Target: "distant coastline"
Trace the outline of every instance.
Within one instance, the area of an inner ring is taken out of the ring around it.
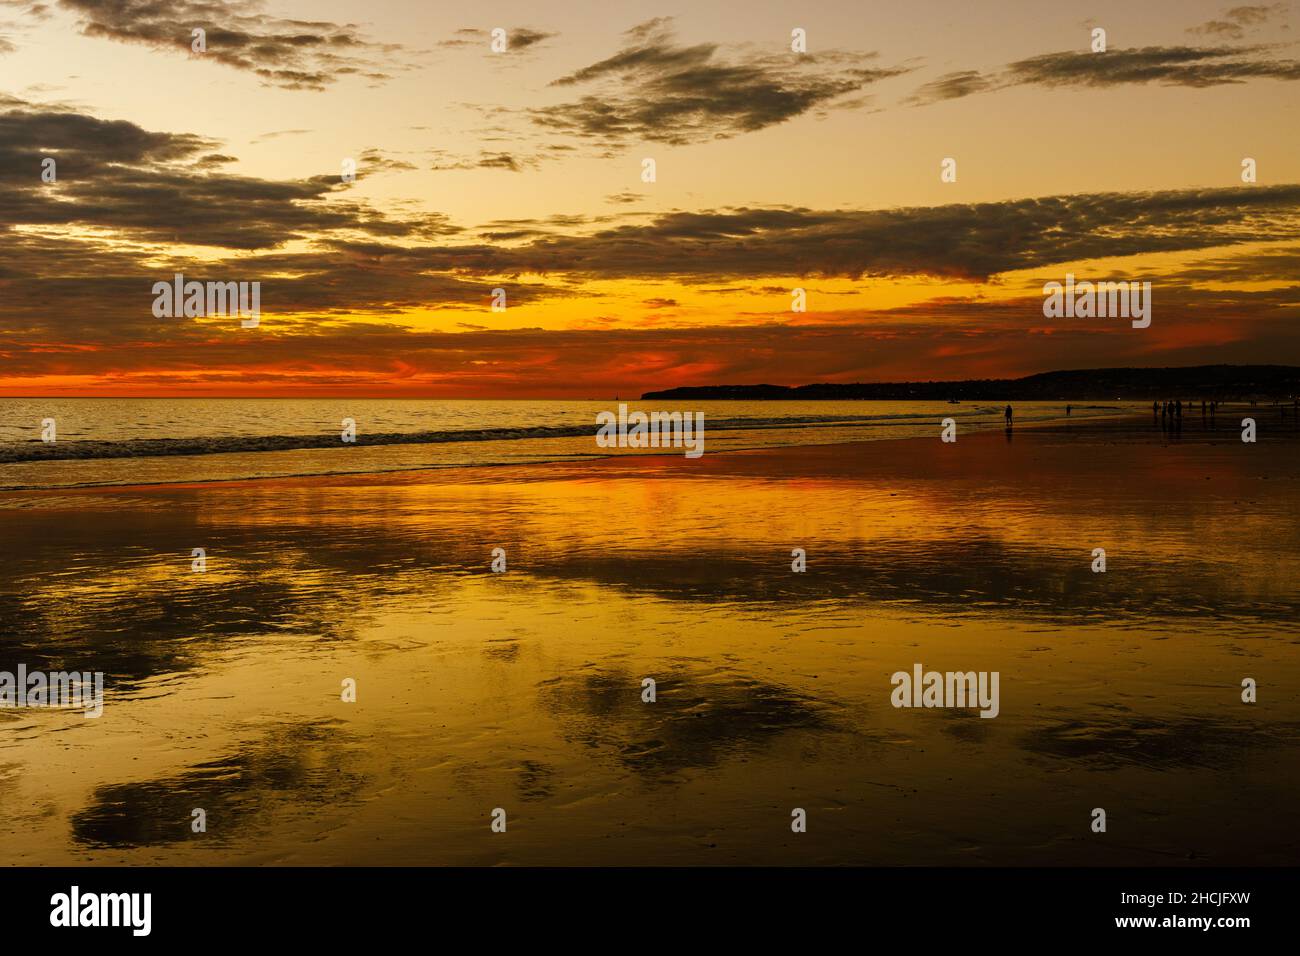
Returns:
[[[1300,367],[1280,365],[1211,365],[1167,368],[1118,368],[1052,371],[1015,379],[981,379],[946,381],[866,383],[821,383],[798,386],[758,385],[723,385],[680,387],[643,393],[642,400],[670,399],[689,400],[917,400],[1025,401],[1080,400],[1120,401],[1205,398],[1222,401],[1253,399],[1290,399],[1300,394]]]

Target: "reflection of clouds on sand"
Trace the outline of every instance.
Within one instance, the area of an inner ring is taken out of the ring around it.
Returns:
[[[641,678],[628,672],[590,667],[583,672],[546,681],[539,688],[540,704],[560,721],[565,738],[609,755],[651,784],[680,783],[683,772],[710,769],[728,760],[753,754],[787,733],[816,734],[840,731],[837,704],[816,700],[783,687],[732,673],[684,674],[681,662],[673,663],[674,676],[658,679],[656,703],[641,702]]]
[[[38,508],[9,508],[0,549],[0,657],[41,669],[87,662],[106,672],[109,692],[148,678],[200,669],[213,652],[268,639],[351,641],[372,611],[437,601],[456,609],[465,576],[486,574],[488,545],[507,548],[511,570],[492,585],[506,591],[523,585],[563,594],[597,586],[603,595],[738,612],[771,611],[802,627],[824,612],[879,606],[927,620],[988,618],[1065,626],[1104,624],[1111,628],[1208,621],[1247,637],[1300,616],[1300,599],[1293,590],[1295,520],[1277,495],[1243,509],[1235,504],[1263,487],[1255,460],[1210,448],[1195,464],[1150,445],[1088,446],[1085,455],[1057,434],[1037,434],[1025,451],[1003,456],[997,440],[961,439],[981,453],[955,463],[936,442],[882,443],[701,459],[689,473],[676,461],[607,462],[592,481],[592,465],[480,470],[463,480],[324,487],[265,484],[59,495]],[[1085,558],[1100,538],[1110,547],[1111,571],[1093,575]],[[189,548],[198,543],[208,549],[208,572],[189,573]],[[808,549],[808,572],[789,572],[791,542]],[[507,662],[518,652],[505,642],[484,648],[485,656]],[[1292,445],[1270,453],[1279,472],[1295,459]],[[590,517],[617,514],[619,534]]]
[[[705,456],[686,470],[681,457],[415,475],[0,496],[0,659],[48,670],[87,665],[106,670],[106,719],[66,727],[54,715],[0,712],[0,727],[23,776],[0,781],[0,832],[18,861],[74,862],[88,851],[112,860],[247,861],[273,856],[327,862],[696,862],[696,834],[756,815],[797,787],[802,805],[843,807],[844,839],[820,827],[803,840],[824,861],[952,862],[952,846],[981,845],[995,862],[1037,861],[1067,812],[1044,801],[1066,777],[1096,774],[1127,802],[1198,808],[1202,787],[1187,772],[1214,779],[1219,802],[1261,819],[1265,808],[1295,806],[1293,780],[1237,772],[1291,759],[1299,747],[1294,646],[1298,445],[1248,446],[1117,444],[1022,430],[1011,447],[999,435],[962,437],[955,449],[933,440]],[[1000,670],[1007,707],[995,722],[960,709],[909,713],[889,707],[889,673],[916,660],[943,670]],[[1271,858],[1275,828],[1203,833],[1176,815],[1152,847],[1187,845],[1231,859]],[[732,862],[784,862],[748,824],[730,829]],[[506,807],[517,839],[484,845],[487,812]],[[1237,684],[1249,674],[1269,692],[1257,709],[1237,703]],[[361,705],[338,703],[339,677],[360,680]],[[1061,860],[1100,861],[1087,842],[1068,846]],[[208,835],[189,832],[193,807],[209,811]],[[1109,571],[1091,573],[1091,548],[1107,546]],[[190,572],[190,548],[207,548],[207,573]],[[489,570],[494,547],[509,552],[507,573]],[[791,547],[807,549],[807,571],[791,571]],[[640,700],[645,676],[658,680],[656,703]],[[311,729],[327,714],[349,722]]]
[[[353,801],[364,782],[352,757],[358,744],[340,730],[336,720],[310,724],[300,723],[277,726],[262,739],[221,759],[197,765],[180,774],[148,781],[107,786],[96,789],[91,803],[71,817],[73,841],[92,846],[118,848],[161,845],[193,840],[223,845],[247,839],[246,828],[266,825],[285,814],[312,814]],[[199,807],[207,810],[207,833],[195,834],[191,831],[191,811]]]
[[[214,501],[207,526],[196,528],[192,500],[179,507],[169,500],[134,502],[116,511],[10,514],[16,542],[42,542],[42,548],[5,555],[8,572],[0,585],[0,659],[23,660],[33,669],[48,669],[63,662],[91,661],[108,675],[109,687],[202,667],[212,651],[243,639],[275,634],[322,640],[351,639],[358,625],[352,585],[380,591],[401,560],[414,567],[410,540],[332,540],[337,529],[300,514],[274,529],[251,528],[239,519],[237,502]],[[201,574],[190,571],[189,544],[199,540],[208,550],[208,570]],[[408,577],[399,590],[413,593],[418,582]]]
[[[1267,725],[1241,719],[1231,720],[1201,717],[1183,717],[1164,720],[1146,717],[1123,717],[1112,719],[1068,720],[1030,731],[1021,738],[1020,745],[1034,755],[1068,761],[1094,769],[1111,770],[1127,766],[1137,766],[1155,770],[1186,768],[1220,769],[1236,765],[1261,750],[1279,747],[1293,747],[1300,742],[1300,724],[1280,723]]]
[[[108,687],[199,668],[213,648],[270,635],[332,641],[352,639],[363,622],[359,612],[431,597],[451,599],[461,574],[485,573],[483,534],[459,533],[431,541],[406,530],[378,538],[335,523],[287,523],[250,540],[247,529],[216,524],[201,537],[209,546],[209,572],[193,575],[175,543],[194,540],[194,531],[161,527],[136,532],[137,547],[151,551],[112,564],[108,555],[75,574],[53,572],[62,559],[58,549],[45,549],[42,562],[16,567],[0,586],[0,657],[40,670],[87,662],[106,672]],[[997,540],[966,539],[952,541],[912,540],[878,545],[865,555],[833,542],[811,544],[809,573],[791,574],[780,553],[699,546],[689,551],[625,552],[616,559],[558,548],[513,563],[508,584],[526,580],[569,588],[586,583],[631,599],[645,596],[702,605],[774,605],[783,613],[875,605],[903,608],[920,616],[993,616],[1066,625],[1148,626],[1152,620],[1219,620],[1234,627],[1291,621],[1300,615],[1300,596],[1276,589],[1272,572],[1252,573],[1243,556],[1236,575],[1225,575],[1217,554],[1186,558],[1178,567],[1160,559],[1125,554],[1122,572],[1092,575],[1086,562],[1053,548],[1009,548]],[[517,658],[518,645],[503,639],[484,647],[484,655],[506,662]]]
[[[528,567],[529,575],[567,581],[582,579],[632,595],[646,594],[673,600],[718,604],[774,603],[784,608],[828,602],[850,606],[873,604],[912,605],[917,614],[986,615],[1073,625],[1148,626],[1151,618],[1268,622],[1291,621],[1300,615],[1300,597],[1262,590],[1268,582],[1224,576],[1221,561],[1214,555],[1189,559],[1176,566],[1163,560],[1125,554],[1123,573],[1093,575],[1087,562],[1051,546],[1010,548],[996,539],[965,538],[957,540],[913,540],[877,545],[868,553],[844,551],[841,544],[810,545],[810,572],[790,574],[780,552],[718,551],[621,555],[619,562],[552,554],[545,563]]]
[[[79,587],[75,595],[58,594],[58,588],[38,588],[35,593],[0,595],[0,649],[7,659],[22,659],[33,669],[50,669],[61,662],[91,662],[106,673],[109,689],[159,675],[183,673],[203,666],[210,651],[229,641],[271,633],[296,631],[321,637],[337,636],[348,631],[351,617],[327,599],[320,599],[290,577],[194,575],[192,579],[173,571],[159,573],[156,581],[122,589]]]

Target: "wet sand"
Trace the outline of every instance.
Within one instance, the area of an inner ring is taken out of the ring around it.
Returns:
[[[341,864],[1295,864],[1300,853],[1300,662],[1295,581],[1300,564],[1300,443],[1290,425],[1264,428],[1257,445],[1189,420],[1176,440],[1138,419],[988,434],[735,452],[343,477],[1,493],[0,668],[101,669],[108,674],[103,718],[40,710],[0,710],[0,830],[9,863]],[[924,668],[1001,673],[1000,713],[891,707],[891,673]],[[1259,681],[1259,703],[1241,703],[1242,678]],[[1090,832],[1092,808],[1107,809],[1107,833]],[[807,810],[808,832],[791,833],[791,809]],[[190,571],[193,547],[207,548],[207,572]],[[807,572],[791,572],[791,549],[807,549]],[[508,571],[491,573],[492,548],[506,549]],[[191,833],[192,809],[206,809],[208,832]],[[1107,549],[1107,573],[1090,571],[1094,547]],[[495,807],[507,810],[507,833],[488,828]],[[357,680],[357,702],[340,701],[342,679]],[[641,702],[643,678],[657,680],[657,702]]]

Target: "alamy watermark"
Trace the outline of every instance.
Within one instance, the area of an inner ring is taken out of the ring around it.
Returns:
[[[175,317],[231,316],[239,314],[242,328],[256,328],[260,320],[260,281],[214,282],[185,281],[183,273],[175,273],[172,282],[160,281],[153,285],[152,292],[154,296],[153,314],[156,318]]]
[[[1074,274],[1067,274],[1064,286],[1060,282],[1050,281],[1043,285],[1043,316],[1049,318],[1112,318],[1116,317],[1131,318],[1133,328],[1147,329],[1151,322],[1151,282],[1103,281],[1095,283],[1086,280],[1076,283]]]
[[[85,709],[85,718],[99,718],[103,710],[103,672],[54,672],[28,671],[26,664],[19,664],[16,672],[0,671],[0,708],[32,708]]]
[[[149,936],[151,929],[152,894],[147,892],[115,893],[82,892],[79,886],[73,885],[68,893],[56,893],[51,898],[50,926],[58,928],[97,927],[129,927],[135,937]]]
[[[912,672],[900,671],[893,673],[891,680],[894,690],[891,694],[891,702],[894,707],[954,708],[979,707],[981,718],[996,718],[1000,710],[999,695],[1000,672],[923,672],[922,663],[915,663]]]
[[[602,448],[658,448],[662,447],[685,448],[685,458],[699,458],[704,452],[704,412],[628,412],[627,403],[619,403],[618,412],[604,411],[597,414],[595,423],[601,426],[596,435],[597,445]]]

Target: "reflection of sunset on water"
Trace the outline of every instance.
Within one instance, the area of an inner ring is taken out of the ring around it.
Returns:
[[[1244,784],[1300,746],[1297,667],[1286,632],[1295,617],[1296,445],[1268,444],[1268,464],[1228,442],[1153,443],[1140,425],[1100,424],[997,436],[777,448],[684,460],[680,455],[334,478],[7,494],[10,541],[44,541],[43,548],[9,553],[3,630],[33,663],[94,658],[109,672],[105,717],[98,721],[27,711],[0,713],[10,734],[3,762],[41,773],[8,773],[0,798],[16,824],[6,837],[17,860],[443,863],[1127,863],[1178,862],[1189,845],[1208,862],[1273,861],[1293,784],[1272,774],[1266,787]],[[1001,711],[993,721],[967,710],[901,711],[889,706],[890,674],[919,661],[935,668],[1001,672]],[[1080,787],[1101,789],[1128,806],[1184,806],[1112,846],[1061,836]],[[768,815],[795,788],[813,823],[798,840],[771,836]],[[479,818],[513,793],[509,847],[482,843]],[[206,805],[220,839],[189,840],[180,809]],[[1242,714],[1236,688],[1244,674],[1266,674],[1264,707]],[[206,542],[206,574],[176,574],[174,568],[192,539]],[[1230,842],[1197,823],[1231,807],[1237,816]],[[339,674],[357,679],[357,704],[338,703]],[[1108,573],[1090,573],[1090,552],[1107,546]],[[645,676],[659,682],[654,706],[639,699]],[[505,575],[488,570],[495,547],[509,556]],[[790,572],[794,547],[807,551],[807,572]]]

